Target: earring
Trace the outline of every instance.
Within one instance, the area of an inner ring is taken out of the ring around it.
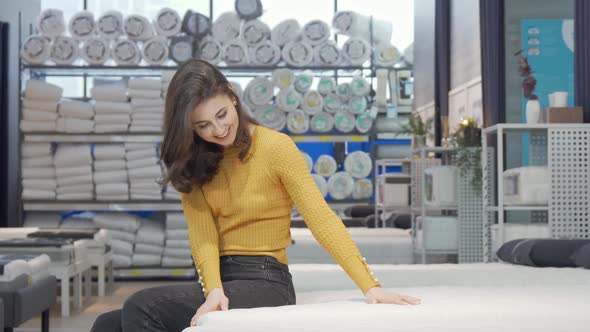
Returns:
[[[234,106],[237,106],[237,100],[235,99],[233,99],[233,102]]]

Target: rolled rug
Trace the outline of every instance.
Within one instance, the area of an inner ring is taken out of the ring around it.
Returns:
[[[302,98],[300,94],[296,91],[294,87],[290,86],[280,90],[276,97],[276,102],[278,108],[286,112],[290,112],[296,110],[300,104]]]
[[[356,37],[350,37],[344,44],[342,48],[343,53],[346,60],[352,65],[363,65],[367,61],[368,61],[371,55],[371,47],[368,42],[364,39]]]
[[[301,28],[297,20],[293,19],[288,19],[281,22],[274,27],[271,32],[271,40],[276,46],[282,47],[289,42],[294,41],[300,38],[301,32]]]
[[[123,16],[121,12],[117,11],[108,11],[99,17],[97,24],[97,30],[100,36],[107,39],[116,39],[123,34]]]
[[[368,199],[372,197],[373,193],[373,185],[370,179],[359,179],[354,182],[354,188],[352,194],[352,198],[356,200]]]
[[[154,33],[152,25],[149,21],[145,16],[133,14],[125,17],[123,24],[123,30],[129,39],[136,41],[143,41],[153,37]]]
[[[281,51],[279,47],[269,41],[264,41],[256,45],[251,48],[251,60],[254,65],[263,66],[275,66],[280,62],[281,58]]]
[[[337,169],[337,164],[335,160],[332,156],[326,155],[325,154],[319,156],[314,165],[314,169],[315,173],[320,175],[324,177],[328,177],[336,173]]]
[[[30,64],[41,64],[48,60],[50,56],[51,52],[51,41],[48,37],[40,35],[33,35],[28,37],[24,43],[20,54],[22,59],[26,62]]]
[[[282,58],[287,64],[291,66],[300,67],[309,66],[313,60],[313,48],[309,43],[301,41],[291,41],[284,46],[282,50]]]
[[[241,20],[235,12],[225,12],[218,17],[214,22],[212,28],[212,34],[215,39],[219,41],[223,44],[225,44],[239,37],[241,28]]]
[[[104,133],[123,132],[127,132],[128,130],[128,124],[122,123],[124,124],[100,124],[96,123],[94,131],[97,133]]]
[[[24,99],[23,97],[23,105],[22,103],[23,108],[27,108],[31,109],[47,111],[55,112],[57,110],[58,106],[58,101],[56,100],[42,100],[30,99],[25,97]],[[61,99],[61,94],[60,97]]]
[[[21,159],[21,165],[23,168],[27,168],[27,167],[31,168],[41,166],[53,166],[53,159],[51,155],[47,156],[43,156],[31,158],[25,158]]]
[[[138,65],[141,60],[141,52],[137,45],[134,41],[126,39],[122,39],[115,42],[112,51],[112,56],[115,62],[119,65]]]
[[[200,58],[212,64],[217,65],[222,59],[222,53],[223,49],[221,43],[212,37],[210,36],[206,36],[199,42]]]
[[[170,38],[170,42],[169,57],[178,64],[181,64],[193,58],[193,37],[189,36],[174,36]]]
[[[23,158],[44,157],[52,154],[52,143],[23,143],[21,147],[21,154]]]
[[[33,121],[21,120],[20,123],[20,129],[24,132],[54,132],[56,129],[56,122],[54,121]]]
[[[63,11],[56,9],[44,9],[40,14],[37,19],[37,29],[41,35],[46,36],[50,38],[54,38],[59,36],[63,34],[66,30],[65,22],[64,18]]]
[[[160,65],[168,60],[169,50],[168,41],[165,37],[161,36],[156,36],[151,38],[143,43],[142,54],[143,58],[148,64],[153,65]]]
[[[153,25],[155,30],[158,35],[166,37],[170,37],[176,35],[181,32],[182,25],[182,21],[177,11],[173,9],[169,8],[163,8],[158,11],[153,21]]]
[[[121,144],[95,144],[93,153],[95,160],[108,160],[123,159],[126,154],[124,146]]]
[[[62,88],[56,85],[42,81],[38,80],[34,80],[30,79],[25,84],[25,98],[39,100],[56,101],[60,100],[62,96],[63,90]]]
[[[95,37],[96,25],[93,12],[88,11],[84,10],[73,15],[69,20],[68,29],[71,36],[76,39],[83,40]]]
[[[23,120],[30,121],[53,121],[57,120],[58,116],[57,113],[53,112],[42,111],[31,109],[23,109],[22,113],[23,115]]]
[[[330,76],[322,76],[319,81],[317,89],[319,93],[325,96],[335,91],[336,89],[336,82],[334,78]]]
[[[348,102],[352,96],[352,92],[351,90],[350,83],[344,83],[338,84],[336,88],[336,92],[340,99],[345,102]]]
[[[287,114],[287,127],[289,131],[294,134],[302,134],[306,133],[309,129],[309,116],[301,110],[295,110]]]
[[[80,50],[80,55],[88,64],[95,65],[99,65],[103,64],[110,58],[111,54],[111,50],[108,42],[106,39],[93,37],[84,41]]]
[[[311,87],[313,83],[314,77],[312,72],[310,71],[304,71],[303,73],[296,75],[295,80],[293,84],[297,92],[302,93],[304,93],[308,91]]]
[[[314,61],[316,65],[323,66],[337,66],[341,65],[343,61],[343,57],[342,53],[340,49],[333,41],[327,41],[319,45],[314,48]]]
[[[396,63],[400,61],[401,55],[400,51],[395,47],[390,44],[385,43],[376,47],[375,52],[375,61],[378,66],[389,67],[393,66]]]
[[[350,113],[355,114],[360,114],[364,113],[367,109],[368,102],[366,97],[362,96],[353,96],[350,100],[348,104]]]
[[[245,22],[242,31],[242,37],[246,42],[250,46],[254,46],[259,44],[270,39],[271,31],[268,25],[260,20],[255,19]]]
[[[373,125],[373,120],[368,112],[367,112],[357,115],[356,119],[355,126],[358,132],[364,134],[370,131]]]
[[[318,174],[312,174],[312,177],[318,188],[323,196],[326,197],[328,193],[328,185],[326,179],[322,176]]]
[[[90,133],[94,131],[94,121],[85,119],[67,118],[58,118],[56,125],[56,131],[60,132],[69,133]]]
[[[72,37],[59,36],[54,39],[51,46],[50,59],[55,63],[59,65],[68,65],[73,63],[78,57],[78,44]]]
[[[265,77],[257,77],[250,81],[245,91],[248,95],[249,100],[255,104],[260,106],[268,104],[272,100],[274,92],[274,88],[273,84],[270,80]]]
[[[189,35],[193,36],[196,38],[200,38],[210,33],[212,28],[212,25],[209,17],[197,12],[195,12],[189,9],[185,14],[182,23],[182,31]]]
[[[331,114],[324,112],[320,112],[312,117],[310,125],[312,132],[324,133],[332,131],[334,127],[334,118]]]
[[[339,131],[345,133],[349,133],[353,131],[355,127],[355,122],[356,120],[354,116],[350,113],[346,111],[337,111],[334,117],[335,121],[335,128]]]
[[[143,78],[130,78],[128,82],[128,86],[129,90],[148,90],[155,91],[159,92],[161,83],[159,79]],[[163,105],[159,99],[154,105]],[[136,106],[135,104],[132,105]]]
[[[235,10],[237,14],[241,19],[246,20],[253,20],[261,16],[263,12],[263,8],[262,5],[261,0],[235,0]]]
[[[342,103],[339,97],[336,93],[333,92],[328,94],[328,95],[324,97],[324,106],[323,110],[326,112],[331,113],[335,113],[341,110],[342,110]]]
[[[344,167],[345,171],[349,173],[353,177],[359,179],[365,178],[371,174],[372,168],[372,162],[371,158],[367,152],[361,151],[356,151],[347,155],[344,162]]]
[[[59,144],[56,150],[54,157],[54,166],[59,167],[67,167],[71,165],[88,165],[92,164],[92,160],[91,149],[89,144]]]
[[[403,52],[403,59],[409,64],[413,64],[414,55],[413,44],[412,42]]]
[[[331,197],[336,200],[342,200],[350,197],[354,189],[354,181],[352,177],[346,172],[338,172],[329,177],[328,184],[328,191]]]
[[[254,111],[255,117],[264,126],[274,130],[279,131],[284,129],[287,121],[286,113],[278,109],[271,105],[267,105],[269,106],[259,108]]]
[[[370,88],[370,83],[364,78],[360,76],[355,76],[350,83],[350,87],[352,95],[359,96],[367,96],[369,93],[371,86]]]
[[[241,99],[243,95],[243,89],[240,83],[236,81],[230,81],[231,87],[238,96]]]
[[[313,160],[311,156],[305,152],[301,151],[301,153],[307,165],[310,172],[312,171],[313,167]]]
[[[228,42],[224,45],[223,52],[223,59],[225,63],[229,66],[235,66],[244,65],[248,64],[249,60],[249,54],[248,48],[245,41],[239,39],[235,39]]]
[[[303,26],[302,31],[302,39],[306,42],[313,46],[322,44],[326,42],[330,37],[331,33],[329,25],[323,21],[319,20],[312,20]]]
[[[368,35],[369,31],[369,26],[370,18],[367,16],[358,14],[358,13],[350,11],[338,11],[334,16],[332,21],[332,25],[336,30],[337,33],[349,36],[361,36]]]
[[[295,75],[294,75],[293,71],[287,68],[281,68],[273,71],[272,76],[272,80],[275,85],[281,89],[283,89],[293,84],[295,79]]]
[[[322,111],[323,107],[323,97],[318,91],[314,90],[309,90],[304,94],[303,99],[301,105],[302,109],[308,114],[313,115],[318,113]]]

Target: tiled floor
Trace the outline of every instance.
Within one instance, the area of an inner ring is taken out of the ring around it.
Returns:
[[[85,332],[89,331],[96,317],[101,313],[120,308],[123,302],[132,294],[141,289],[161,285],[178,284],[184,283],[181,281],[172,281],[168,282],[116,282],[114,289],[110,290],[105,297],[101,298],[93,296],[89,302],[85,303],[81,310],[73,310],[70,317],[62,318],[61,315],[59,302],[51,309],[50,328],[50,332]],[[36,332],[40,331],[40,318],[35,318],[28,321],[20,327],[14,330],[17,332]]]

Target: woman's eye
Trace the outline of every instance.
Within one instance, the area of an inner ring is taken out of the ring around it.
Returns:
[[[203,129],[204,129],[210,124],[206,124],[202,125],[199,125],[198,128]]]
[[[227,114],[227,112],[225,112],[221,114],[217,117],[221,119],[224,118]]]

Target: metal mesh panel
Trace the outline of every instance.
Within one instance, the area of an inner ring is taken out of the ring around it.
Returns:
[[[482,191],[476,190],[472,184],[473,170],[459,177],[458,182],[458,213],[459,229],[458,260],[459,263],[466,263],[483,262],[484,227],[482,209],[483,204],[482,199]]]
[[[589,158],[590,150],[590,129],[549,129],[548,162],[551,179],[551,193],[549,201],[549,221],[553,238],[590,238],[589,232],[590,194],[590,163]]]
[[[548,211],[532,211],[531,214],[531,222],[534,223],[547,223],[549,214]]]
[[[486,206],[495,206],[497,203],[495,192],[496,188],[495,174],[496,170],[495,148],[487,146],[487,156],[481,156],[487,160],[482,170],[482,174],[483,178],[482,183],[482,199]],[[485,211],[483,212],[482,239],[482,256],[485,263],[491,260],[493,255],[492,248],[491,226],[495,223],[497,214],[495,212]]]
[[[547,166],[547,134],[545,130],[541,131],[531,131],[529,135],[529,164],[532,166]]]
[[[423,174],[425,169],[429,167],[441,165],[441,159],[427,158],[425,159],[413,159],[412,162],[411,182],[412,182],[411,190],[412,200],[412,209],[420,208],[422,203],[422,190]]]

